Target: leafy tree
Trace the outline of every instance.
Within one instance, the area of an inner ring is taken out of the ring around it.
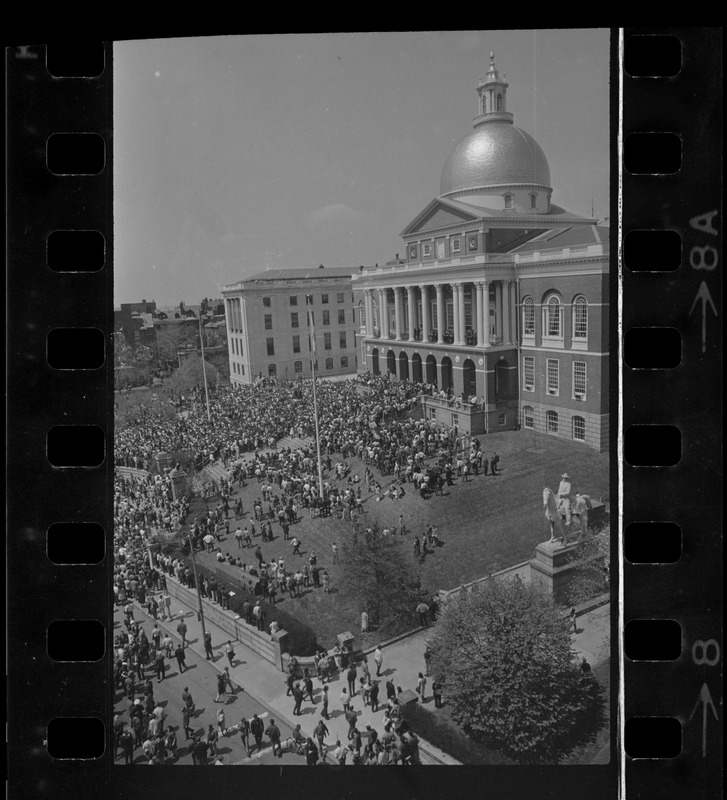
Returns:
[[[571,645],[566,623],[548,595],[538,586],[511,581],[492,580],[448,602],[429,641],[433,674],[444,684],[444,690],[451,705],[453,718],[471,738],[524,764],[556,764],[576,746],[591,742],[605,723],[605,702],[602,689],[594,677],[582,673]]]
[[[605,528],[583,540],[573,556],[577,563],[574,571],[574,575],[568,588],[568,604],[577,605],[609,591],[610,550],[611,548],[610,529],[607,525]]]
[[[186,393],[196,386],[200,387],[204,387],[204,377],[202,367],[202,360],[199,354],[194,353],[184,359],[181,366],[177,369],[169,380],[168,385],[170,389],[178,394],[182,393]],[[215,366],[205,359],[204,364],[207,383],[210,388],[215,386],[218,372]]]
[[[342,548],[342,565],[343,579],[346,589],[369,615],[372,623],[377,625],[380,631],[397,632],[411,625],[419,596],[419,578],[414,572],[399,538],[389,535],[384,536],[377,525],[364,530],[356,521],[352,538],[345,541]]]
[[[198,326],[194,324],[182,322],[176,323],[168,323],[157,327],[157,346],[160,357],[168,362],[176,363],[178,358],[177,351],[183,347],[196,347],[199,343]]]

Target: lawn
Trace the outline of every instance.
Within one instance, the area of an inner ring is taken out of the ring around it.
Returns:
[[[449,589],[532,557],[535,546],[549,537],[542,510],[542,490],[546,486],[556,490],[562,473],[569,472],[575,489],[607,502],[609,494],[608,454],[600,454],[584,446],[527,431],[482,435],[481,440],[486,455],[499,452],[501,472],[497,477],[478,475],[467,482],[457,479],[454,486],[445,488],[445,495],[424,500],[411,489],[401,500],[376,502],[372,494],[366,498],[361,523],[398,526],[399,514],[403,515],[407,534],[402,538],[413,568],[420,573],[422,587],[431,595],[438,589]],[[331,648],[338,633],[349,630],[356,636],[356,644],[366,649],[393,632],[372,631],[367,635],[360,634],[360,608],[343,586],[341,564],[332,564],[332,541],[339,545],[352,534],[352,523],[331,517],[310,519],[307,512],[290,531],[302,541],[302,556],[293,556],[290,542],[285,542],[277,522],[273,527],[275,542],[260,544],[265,559],[284,557],[288,569],[306,563],[311,551],[316,551],[319,565],[328,568],[334,591],[330,594],[311,589],[295,600],[286,596],[277,605],[314,630],[320,644]],[[414,536],[420,536],[427,523],[435,525],[444,544],[420,564],[413,554]],[[253,501],[259,494],[254,480],[243,489],[244,520],[249,519]],[[234,532],[235,522],[233,514],[229,539],[223,541],[222,550],[237,554]],[[365,465],[353,458],[347,460],[353,472],[363,476]],[[213,557],[203,553],[199,560],[212,568],[216,563]],[[253,550],[243,550],[242,561],[254,562]],[[390,479],[379,478],[384,488]],[[416,624],[412,608],[412,628]]]

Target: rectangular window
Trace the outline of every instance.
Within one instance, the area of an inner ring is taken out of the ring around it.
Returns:
[[[299,313],[291,313],[291,327],[293,328],[297,328],[299,327],[298,314]]]
[[[295,335],[292,337],[293,341],[293,352],[296,353],[300,353],[300,337],[299,335]]]
[[[458,414],[453,413],[451,416],[451,422],[452,426],[458,426]]]
[[[342,291],[341,293],[337,293],[337,303],[344,303],[344,294]]]
[[[265,315],[264,316],[264,326],[265,330],[272,330],[273,327],[272,316],[273,315],[267,314]]]
[[[532,299],[527,299],[523,307],[523,336],[535,336],[535,306]]]
[[[574,399],[579,400],[586,400],[587,375],[587,366],[586,362],[578,361],[573,361],[573,389]]]
[[[523,410],[523,426],[528,429],[534,429],[534,413],[532,407],[525,407]]]
[[[436,420],[436,409],[434,408],[430,408],[429,411],[429,418],[432,420]]]
[[[502,412],[498,414],[498,424],[499,426],[503,426],[507,424],[507,414],[506,412]]]
[[[343,309],[339,309],[338,312],[338,324],[345,324],[345,310]]]
[[[332,348],[331,337],[331,333],[324,333],[324,349],[327,350],[331,350]]]
[[[243,376],[245,373],[245,366],[246,365],[242,364],[240,366],[241,368],[241,372]]]
[[[272,377],[276,376],[276,365],[274,364],[269,364],[268,367],[268,377]]]
[[[547,390],[549,395],[558,395],[559,391],[559,363],[558,359],[547,359]]]
[[[295,361],[294,364],[294,369],[295,373],[302,373],[303,369],[303,366],[302,361]]]
[[[322,321],[323,325],[330,325],[330,313],[327,309],[322,312]]]
[[[573,439],[581,441],[585,441],[586,435],[585,419],[579,416],[573,416]]]
[[[431,244],[427,243],[422,244],[422,256],[425,258],[431,257]]]
[[[459,253],[461,250],[461,243],[460,239],[452,239],[451,242],[451,252],[454,253]]]
[[[559,425],[558,414],[554,411],[550,410],[546,412],[546,433],[557,433]]]
[[[340,331],[339,334],[339,345],[340,349],[346,349],[346,332],[344,331]]]
[[[289,299],[290,305],[293,306],[297,306],[297,300],[298,300],[297,296],[290,296]]]
[[[271,299],[268,295],[268,297],[263,297],[263,306],[266,307],[271,307]]]
[[[342,356],[341,359],[341,367],[344,368],[348,368],[348,356]]]
[[[328,298],[328,294],[322,294],[321,296],[321,300],[322,304],[328,304],[329,300]]]
[[[325,363],[325,368],[329,370],[333,369],[334,361],[333,363],[333,358],[326,358]]]
[[[275,354],[274,347],[274,338],[272,337],[266,338],[267,355],[270,356]]]
[[[534,364],[535,360],[534,357],[528,356],[523,357],[523,389],[526,391],[534,391],[535,377],[535,368]]]

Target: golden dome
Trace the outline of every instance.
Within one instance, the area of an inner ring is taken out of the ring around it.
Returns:
[[[522,185],[534,185],[551,189],[549,164],[541,148],[532,137],[506,120],[492,119],[476,123],[475,129],[455,146],[445,162],[440,181],[440,196],[467,190],[480,190],[488,187]]]

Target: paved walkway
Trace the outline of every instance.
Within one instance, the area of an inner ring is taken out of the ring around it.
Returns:
[[[263,704],[276,719],[280,719],[292,727],[299,721],[305,736],[311,736],[320,716],[322,705],[322,685],[315,677],[314,704],[308,698],[303,704],[301,717],[293,716],[294,700],[287,696],[286,675],[265,659],[239,642],[234,642],[236,658],[231,673],[232,679]],[[363,733],[369,724],[380,734],[383,728],[383,711],[386,699],[385,683],[390,677],[398,689],[415,689],[419,672],[426,671],[423,655],[429,629],[423,628],[412,634],[382,646],[383,662],[380,677],[379,711],[374,712],[363,704],[360,693],[353,700],[353,707],[358,716],[358,727]],[[607,604],[578,616],[578,633],[572,635],[573,646],[579,657],[585,656],[594,668],[607,659],[607,644],[609,633],[609,608]],[[326,742],[332,750],[338,738],[345,743],[348,727],[339,698],[341,690],[346,684],[345,675],[339,675],[329,685],[329,719],[326,723],[331,734]],[[174,639],[179,639],[175,628],[183,615],[188,627],[187,639],[193,651],[204,657],[202,630],[196,611],[177,602],[172,608],[174,616],[171,621],[159,621],[160,627],[168,629]],[[221,670],[228,663],[223,651],[229,636],[205,618],[206,630],[211,633],[216,666]],[[424,741],[420,750],[422,764],[457,764],[457,761]],[[429,684],[423,702],[426,709],[435,709]],[[370,655],[368,660],[372,675],[377,671]]]

